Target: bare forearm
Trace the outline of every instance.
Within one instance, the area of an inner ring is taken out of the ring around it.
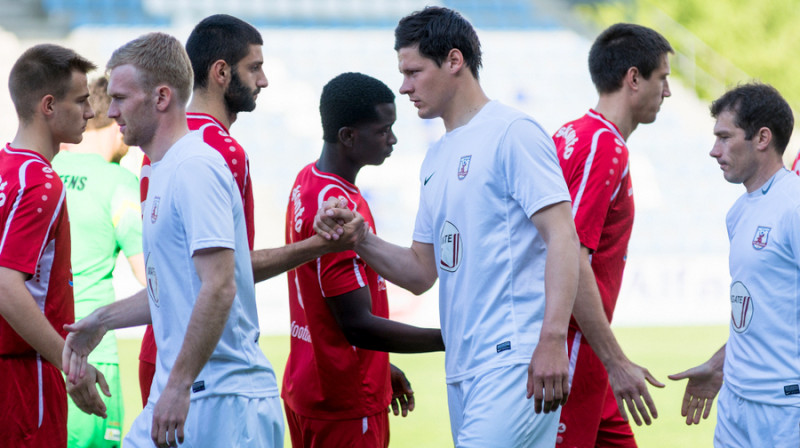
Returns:
[[[580,275],[578,292],[573,310],[573,314],[585,338],[606,368],[610,367],[626,358],[610,327],[609,322],[604,310],[600,294],[590,262],[588,249],[582,246],[580,258]]]
[[[577,239],[566,235],[558,238],[552,238],[548,246],[545,271],[545,291],[546,301],[545,312],[541,334],[543,340],[554,338],[560,341],[565,341],[570,317],[577,292],[578,278],[578,258]]]
[[[35,350],[49,362],[58,368],[62,369],[62,356],[64,340],[56,331],[35,303],[32,297],[24,297],[8,295],[3,291],[4,296],[0,301],[2,305],[0,313],[13,329]]]
[[[365,239],[356,247],[356,251],[367,264],[385,279],[417,295],[427,291],[435,282],[437,278],[436,266],[433,262],[433,249],[431,245],[414,242],[411,248],[405,248],[385,241],[373,234],[368,233]]]
[[[221,336],[228,318],[235,294],[235,289],[225,288],[214,288],[203,285],[200,290],[194,307],[190,319],[181,349],[169,377],[168,383],[179,388],[189,388],[212,354]]]
[[[117,301],[98,309],[94,313],[99,321],[107,330],[150,324],[151,318],[147,293],[146,289],[143,289],[130,297],[123,300]]]
[[[269,249],[256,250],[251,252],[251,260],[253,268],[254,281],[257,283],[275,276],[322,256],[331,250],[331,243],[326,242],[322,237],[315,235],[310,238],[281,247]]]
[[[348,341],[359,348],[380,351],[399,353],[417,353],[437,351],[441,351],[445,349],[440,329],[421,328],[371,315],[361,323],[353,323],[345,331]]]
[[[706,362],[712,370],[722,372],[723,370],[726,351],[726,343]]]

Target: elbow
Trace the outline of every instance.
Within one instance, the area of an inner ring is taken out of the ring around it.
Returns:
[[[414,294],[418,296],[424,293],[433,287],[438,277],[434,271],[434,275],[427,275],[419,279],[411,285],[410,283],[408,290]]]

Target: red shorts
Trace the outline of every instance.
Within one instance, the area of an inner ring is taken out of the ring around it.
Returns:
[[[608,380],[608,375],[602,363],[579,331],[570,327],[568,335],[568,352],[570,356],[571,386],[569,398],[561,413],[556,448],[587,447],[627,447],[632,448],[637,446],[630,425],[622,417]]]
[[[371,416],[357,419],[339,420],[326,420],[310,418],[296,414],[289,406],[284,403],[285,412],[293,448],[329,448],[333,447],[364,448],[387,448],[389,444],[389,424],[388,409]]]
[[[54,366],[37,355],[31,356],[10,357],[0,356],[0,370],[4,378],[0,382],[0,438],[0,446],[5,447],[50,448],[67,447],[67,400],[65,383],[61,372]]]

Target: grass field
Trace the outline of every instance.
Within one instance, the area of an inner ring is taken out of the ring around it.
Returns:
[[[665,377],[705,361],[723,344],[727,337],[727,327],[651,327],[646,328],[618,328],[615,332],[627,355],[635,362],[647,367],[661,381],[667,383],[666,389],[651,389],[660,416],[651,426],[633,427],[640,448],[663,448],[679,446],[699,447],[712,445],[713,429],[716,418],[715,408],[708,420],[688,428],[679,413],[685,382],[673,383]],[[444,355],[439,353],[418,355],[391,355],[392,362],[405,371],[414,388],[417,409],[406,418],[391,417],[391,448],[452,447],[449,424],[443,366]],[[119,340],[121,373],[125,403],[125,432],[142,408],[138,387],[138,360],[139,340],[123,339]],[[288,336],[262,337],[262,348],[277,370],[279,384],[288,353]],[[290,447],[287,436],[286,446]]]

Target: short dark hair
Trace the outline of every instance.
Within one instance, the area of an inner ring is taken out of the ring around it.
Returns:
[[[48,93],[58,100],[63,98],[69,91],[73,72],[77,71],[84,74],[96,68],[94,64],[70,49],[51,44],[40,44],[26,50],[17,60],[10,72],[8,83],[10,95],[18,116],[23,121],[29,121],[34,115],[37,102]]]
[[[645,79],[649,79],[653,71],[661,65],[663,55],[674,52],[668,41],[660,34],[652,29],[635,24],[619,23],[608,28],[597,37],[589,52],[589,68],[592,80],[598,92],[602,94],[612,93],[622,88],[622,82],[629,68],[636,67]]]
[[[89,83],[89,102],[95,114],[93,118],[89,119],[87,123],[86,130],[92,130],[101,129],[111,125],[115,121],[107,116],[111,99],[107,92],[108,82],[107,76],[102,76]]]
[[[214,62],[221,59],[233,67],[248,54],[250,45],[263,45],[263,39],[258,30],[247,22],[232,16],[224,14],[217,14],[208,17],[199,22],[192,31],[186,43],[186,50],[190,58],[194,74],[194,89],[203,88],[207,86],[209,70]]]
[[[712,117],[717,118],[723,112],[728,111],[734,113],[734,124],[745,131],[745,140],[751,140],[761,127],[766,127],[771,130],[775,147],[779,154],[783,155],[788,144],[793,130],[794,122],[792,110],[787,102],[775,88],[770,85],[757,82],[736,86],[738,87],[728,91],[712,103],[710,109]]]
[[[388,86],[379,80],[360,73],[349,72],[338,75],[327,83],[323,88],[320,100],[320,112],[323,130],[323,140],[330,143],[337,143],[339,129],[377,120],[378,116],[376,106],[380,104],[393,103],[395,98],[394,94]]]
[[[462,54],[473,76],[478,79],[482,61],[481,45],[476,32],[470,23],[457,12],[447,8],[430,6],[415,12],[401,19],[395,30],[395,51],[408,47],[418,45],[418,50],[421,55],[432,60],[440,67],[452,49],[458,49]]]

